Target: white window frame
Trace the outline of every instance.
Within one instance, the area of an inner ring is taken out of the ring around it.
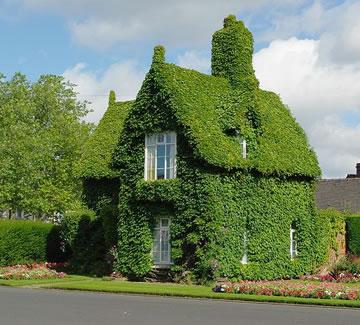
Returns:
[[[177,144],[177,136],[176,132],[170,131],[166,132],[148,135],[145,136],[145,150],[144,173],[144,179],[147,180],[156,180],[158,179],[157,170],[157,149],[158,145],[165,145],[164,171],[164,178],[162,179],[172,179],[176,178],[176,170],[177,170],[176,166]],[[155,136],[156,140],[154,145],[155,149],[155,158],[154,175],[154,179],[149,179],[148,172],[147,163],[148,165],[148,148],[150,147],[149,143],[149,139],[151,136]],[[166,155],[167,151],[166,146],[168,144],[173,144],[174,146],[174,156],[173,177],[169,178],[170,177],[166,177],[167,163]],[[165,140],[167,135],[170,135],[174,138],[174,142],[169,143],[163,142],[158,142],[158,137],[162,134]]]
[[[242,150],[242,158],[246,159],[247,157],[247,143],[245,138],[241,137],[240,140],[240,142]]]
[[[248,231],[245,229],[243,236],[243,255],[241,260],[241,264],[246,265],[244,264],[248,264]]]
[[[159,217],[156,221],[153,234],[153,243],[151,253],[153,263],[155,268],[168,267],[172,264],[171,259],[171,249],[170,232],[171,218],[169,217]],[[162,238],[161,234],[163,230],[164,231],[167,232],[168,244],[168,259],[166,260],[162,260]],[[154,260],[154,251],[155,233],[158,229],[159,233],[159,260],[157,261]],[[162,226],[162,220],[167,220],[167,226]]]
[[[293,260],[298,256],[297,241],[296,237],[297,231],[292,225],[290,228],[290,254],[291,260]],[[293,245],[295,248],[296,249],[293,249]],[[293,244],[294,242],[294,245]]]

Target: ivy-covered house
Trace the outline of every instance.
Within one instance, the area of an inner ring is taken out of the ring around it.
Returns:
[[[320,173],[316,155],[310,147],[304,132],[277,94],[260,89],[252,67],[253,38],[242,22],[230,15],[224,21],[224,27],[213,34],[212,45],[211,76],[165,62],[165,49],[160,46],[155,47],[151,67],[134,102],[118,103],[111,93],[109,108],[89,143],[83,162],[83,174],[88,201],[94,207],[106,196],[118,198],[119,216],[116,270],[126,275],[145,276],[154,268],[169,269],[171,273],[180,276],[190,274],[199,280],[222,277],[255,278],[275,278],[299,275],[313,270],[324,257],[320,249],[318,220],[315,212],[314,185]]]

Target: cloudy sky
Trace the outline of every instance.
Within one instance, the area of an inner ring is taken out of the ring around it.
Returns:
[[[356,0],[199,0],[128,0],[0,0],[0,26],[1,36],[0,71],[10,78],[15,71],[21,71],[34,80],[46,73],[61,74],[77,85],[80,99],[90,100],[93,111],[88,117],[89,121],[98,122],[105,110],[109,90],[114,89],[121,100],[134,98],[149,67],[154,45],[163,44],[167,51],[167,60],[186,67],[209,73],[211,34],[222,26],[222,19],[231,12],[243,20],[255,36],[254,67],[262,88],[274,91],[279,94],[308,134],[309,140],[316,151],[325,177],[341,177],[354,171],[355,164],[360,161],[360,2]]]

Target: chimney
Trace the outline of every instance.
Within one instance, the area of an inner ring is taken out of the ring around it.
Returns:
[[[212,75],[224,77],[228,79],[232,87],[236,88],[243,87],[249,88],[258,87],[258,82],[255,76],[252,64],[253,48],[253,38],[251,32],[247,29],[242,21],[238,21],[234,15],[230,15],[224,19],[224,27],[213,34],[212,43],[212,56],[211,61]]]
[[[356,174],[347,174],[346,178],[360,178],[360,163],[357,163],[356,166]]]

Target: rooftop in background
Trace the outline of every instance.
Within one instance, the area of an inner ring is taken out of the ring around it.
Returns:
[[[356,163],[356,174],[349,174],[343,179],[328,179],[320,180],[318,184],[316,196],[317,206],[319,209],[334,208],[340,211],[348,211],[352,213],[356,213],[360,212],[360,163]]]

